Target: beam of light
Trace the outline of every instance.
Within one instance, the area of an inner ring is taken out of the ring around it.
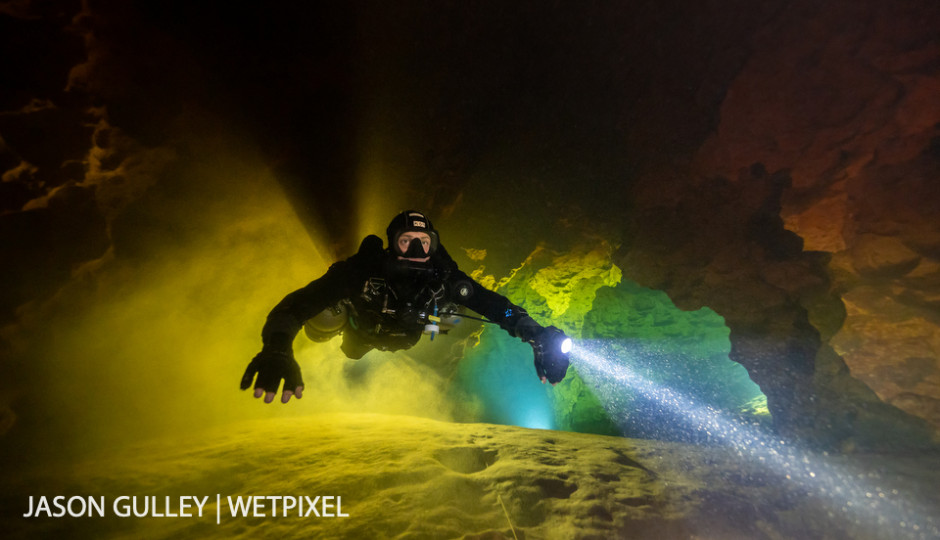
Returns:
[[[690,398],[641,376],[628,367],[629,358],[621,358],[628,350],[620,342],[616,348],[609,342],[582,341],[575,344],[570,360],[586,383],[602,390],[598,398],[608,406],[617,399],[611,392],[635,392],[694,429],[734,449],[739,457],[750,460],[781,475],[798,491],[813,494],[828,502],[830,517],[846,520],[868,537],[921,539],[940,538],[940,528],[928,509],[905,497],[902,488],[887,485],[888,481],[875,472],[853,470],[838,463],[826,453],[811,453],[710,407],[700,405]]]

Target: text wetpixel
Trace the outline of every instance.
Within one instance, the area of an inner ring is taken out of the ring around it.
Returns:
[[[348,517],[350,515],[342,512],[342,501],[340,496],[317,496],[313,497],[305,496],[228,496],[227,499],[232,517],[283,517],[294,516],[306,518],[311,517]]]

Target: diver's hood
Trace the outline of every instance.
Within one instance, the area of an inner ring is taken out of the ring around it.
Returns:
[[[439,244],[439,236],[428,218],[423,213],[413,210],[409,210],[399,214],[392,219],[386,231],[387,235],[389,248],[394,252],[398,251],[397,244],[399,236],[406,232],[422,232],[428,234],[431,239],[431,243],[429,254],[433,254],[436,250]],[[426,256],[423,252],[415,258],[422,258]],[[403,254],[403,256],[412,257],[409,255]],[[411,249],[411,244],[409,244],[409,252]]]

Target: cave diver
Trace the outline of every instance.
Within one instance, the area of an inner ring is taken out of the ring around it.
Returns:
[[[289,294],[270,311],[262,330],[263,349],[249,363],[240,383],[241,390],[249,389],[254,379],[254,398],[263,396],[266,403],[272,402],[283,378],[282,403],[287,403],[293,395],[301,399],[304,386],[300,367],[293,355],[293,340],[302,327],[313,341],[326,341],[341,333],[343,337],[341,349],[350,359],[359,359],[372,349],[387,351],[409,349],[425,334],[447,333],[462,317],[458,306],[464,306],[485,317],[484,321],[495,323],[514,337],[519,337],[533,347],[536,374],[542,381],[556,384],[564,378],[569,364],[570,339],[555,326],[542,327],[522,308],[501,295],[485,288],[461,271],[445,249],[429,219],[422,212],[406,211],[395,216],[386,231],[389,246],[383,249],[382,239],[372,234],[363,240],[356,254],[332,265],[322,277]]]

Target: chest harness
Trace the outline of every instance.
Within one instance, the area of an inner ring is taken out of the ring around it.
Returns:
[[[359,294],[331,306],[304,323],[305,334],[313,341],[324,342],[344,331],[353,331],[364,341],[374,347],[383,350],[391,350],[410,347],[417,342],[422,334],[429,334],[432,341],[437,333],[445,334],[462,320],[459,307],[450,297],[445,276],[426,280],[414,279],[391,283],[385,278],[374,277],[366,280]]]

